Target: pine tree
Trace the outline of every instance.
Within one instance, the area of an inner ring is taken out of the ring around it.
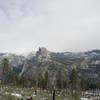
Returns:
[[[45,84],[44,84],[46,89],[48,89],[48,85],[49,79],[48,71],[46,71],[44,77]]]
[[[38,76],[38,87],[42,88],[42,78],[43,80],[41,73],[39,73]]]
[[[82,91],[86,90],[87,84],[85,79],[83,78],[81,78],[81,83],[80,81],[81,89]]]
[[[62,75],[61,70],[59,70],[56,78],[57,78],[57,80],[56,84],[58,89],[61,90],[62,88],[63,83],[61,82],[63,82],[62,79]]]
[[[70,75],[70,79],[71,89],[72,97],[74,93],[74,91],[76,91],[77,87],[77,80],[78,82],[77,72],[75,68],[73,68]]]
[[[44,75],[41,80],[41,82],[43,89],[48,89],[49,76],[48,72],[46,71]]]
[[[3,74],[2,79],[3,84],[4,83],[8,83],[9,82],[10,74],[9,76],[10,72],[10,66],[9,62],[7,58],[4,58],[2,61],[2,65],[1,63],[2,69],[2,76]]]
[[[2,62],[2,64],[3,74],[8,74],[10,70],[10,66],[9,62],[7,58],[4,58]]]

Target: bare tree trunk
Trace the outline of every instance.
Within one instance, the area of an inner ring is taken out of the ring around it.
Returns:
[[[55,100],[55,90],[53,90],[53,100]]]

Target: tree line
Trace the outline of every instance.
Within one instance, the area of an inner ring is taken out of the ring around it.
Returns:
[[[33,77],[33,79],[26,76],[20,76],[12,71],[11,68],[9,60],[6,58],[5,57],[2,61],[1,65],[2,71],[2,75],[1,84],[8,84],[17,86],[28,87],[32,87],[32,86],[37,89],[38,88],[42,89],[40,90],[45,90],[53,92],[51,91],[53,90],[57,90],[58,94],[59,93],[64,90],[66,92],[68,92],[68,90],[71,94],[73,96],[78,93],[81,93],[81,91],[89,90],[90,88],[90,90],[100,88],[100,86],[99,82],[96,82],[90,79],[80,78],[78,76],[77,69],[73,67],[69,75],[70,76],[65,76],[69,78],[64,79],[66,78],[63,78],[62,73],[62,72],[60,69],[57,73],[56,77],[56,81],[53,82],[53,84],[51,84],[52,82],[50,80],[49,73],[50,72],[46,71],[43,76],[40,72],[38,75],[39,76],[34,79]]]

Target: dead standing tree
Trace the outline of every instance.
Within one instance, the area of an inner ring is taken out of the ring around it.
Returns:
[[[53,91],[53,100],[55,100],[55,88]]]
[[[53,100],[55,100],[55,97],[56,93],[55,88],[56,78],[54,76],[52,81],[53,93]]]

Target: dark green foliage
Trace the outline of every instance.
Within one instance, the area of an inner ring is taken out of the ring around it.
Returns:
[[[63,83],[62,77],[63,79],[62,74],[60,69],[57,74],[56,80],[57,79],[56,85],[59,90],[61,90],[63,86],[62,87]]]
[[[83,77],[80,82],[82,92],[83,91],[85,91],[87,87],[87,82]]]
[[[10,74],[11,69],[9,61],[7,58],[4,58],[2,61],[1,67],[2,69],[2,83],[4,83],[4,84],[9,82]]]
[[[44,75],[43,75],[39,73],[38,78],[38,84],[37,84],[40,88],[44,89],[48,89],[49,79],[49,75],[47,70]]]
[[[98,81],[93,80],[95,79],[84,79],[82,78],[80,83],[81,87],[82,92],[83,91],[88,90],[94,90],[100,88],[100,82]]]
[[[86,79],[87,85],[86,89],[89,90],[90,88],[90,90],[99,88],[99,82],[97,82],[92,79],[87,79],[87,81]]]
[[[78,87],[77,88],[78,82],[78,77],[77,72],[75,68],[73,68],[70,75],[70,83],[68,84],[70,84],[72,96],[73,96],[75,92],[76,92]]]
[[[41,74],[40,72],[38,75],[38,85],[37,83],[38,87],[42,88],[42,82],[43,78]]]
[[[42,77],[42,87],[43,89],[47,89],[48,88],[49,76],[47,70],[44,75],[44,77]]]
[[[76,88],[77,80],[78,82],[78,77],[77,72],[75,68],[73,68],[70,75],[70,84],[72,84],[72,88]]]
[[[48,88],[49,76],[48,71],[46,71],[44,77],[44,83],[46,90]]]
[[[8,74],[10,71],[10,67],[9,60],[6,58],[5,57],[2,61],[1,67],[2,65],[3,74]]]

